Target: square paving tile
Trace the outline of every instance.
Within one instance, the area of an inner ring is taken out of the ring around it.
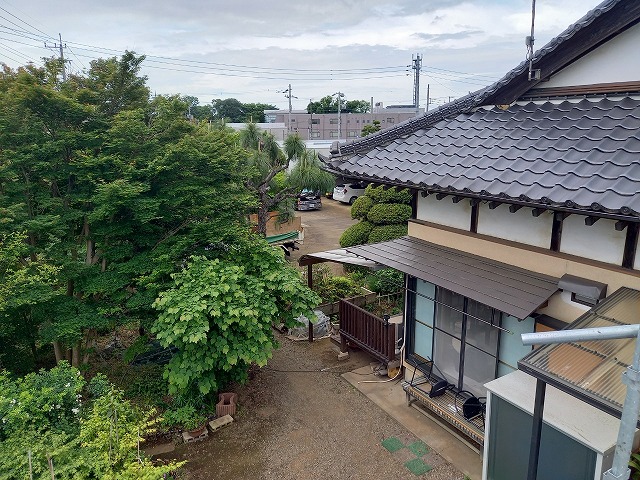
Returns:
[[[416,476],[422,475],[430,471],[432,467],[425,463],[419,458],[405,462],[404,466]]]
[[[419,440],[407,445],[408,449],[418,457],[421,457],[425,455],[429,452],[429,448],[428,447],[425,443],[420,440]]]
[[[382,441],[382,446],[392,453],[397,451],[405,447],[405,446],[402,441],[395,437],[390,437]]]

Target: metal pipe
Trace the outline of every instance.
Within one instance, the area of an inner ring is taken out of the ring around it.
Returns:
[[[612,468],[603,474],[603,480],[625,480],[629,478],[630,474],[630,470],[628,466],[632,449],[640,407],[640,330],[636,337],[636,341],[633,360],[633,364],[622,374],[622,382],[627,385],[626,395],[623,407],[617,441],[613,461]]]
[[[633,325],[628,325],[608,327],[579,329],[571,330],[564,330],[548,332],[530,333],[521,334],[522,341],[524,345],[565,343],[583,341],[593,341],[614,339],[631,338],[637,337],[640,325],[637,324]]]
[[[543,415],[546,387],[546,383],[538,378],[536,385],[536,389],[534,407],[532,429],[529,459],[527,480],[536,480],[537,476],[539,459],[540,442],[543,424]]]

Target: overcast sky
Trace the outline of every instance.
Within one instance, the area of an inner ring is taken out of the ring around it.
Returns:
[[[0,60],[13,67],[32,61],[39,65],[42,57],[57,54],[57,50],[45,49],[43,42],[53,47],[59,32],[66,47],[64,53],[72,71],[82,71],[94,58],[118,55],[128,49],[147,56],[143,70],[153,93],[195,95],[203,105],[215,98],[236,98],[242,102],[264,102],[286,110],[288,101],[283,92],[291,83],[294,109],[304,109],[308,102],[336,92],[344,92],[346,99],[373,99],[386,105],[413,103],[412,55],[423,55],[420,102],[424,108],[428,83],[431,99],[436,105],[492,83],[526,57],[525,39],[531,29],[531,0],[301,0],[297,1],[149,0],[0,0]],[[536,4],[535,30],[536,50],[601,2],[597,0],[538,0]]]

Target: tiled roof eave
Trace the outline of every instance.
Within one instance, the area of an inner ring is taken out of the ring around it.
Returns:
[[[503,194],[492,194],[488,192],[475,192],[434,185],[418,184],[411,182],[404,182],[392,179],[366,175],[346,169],[334,169],[328,170],[334,173],[370,182],[427,192],[431,194],[443,193],[452,196],[458,196],[469,200],[476,199],[483,201],[493,201],[503,203],[543,209],[612,219],[616,220],[636,222],[640,221],[640,213],[628,207],[624,206],[618,209],[609,209],[599,205],[580,205],[570,200],[562,202],[555,202],[547,198],[538,199],[507,196]]]

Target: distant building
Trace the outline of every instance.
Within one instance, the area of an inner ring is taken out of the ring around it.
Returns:
[[[413,105],[388,107],[376,106],[372,113],[341,113],[339,117],[337,113],[310,114],[305,110],[292,110],[290,114],[288,110],[265,110],[265,123],[271,123],[284,124],[285,128],[280,139],[284,139],[288,133],[298,133],[303,140],[345,140],[359,138],[365,125],[372,124],[374,120],[379,121],[382,129],[386,128],[424,113],[424,109],[419,109],[418,113]]]

